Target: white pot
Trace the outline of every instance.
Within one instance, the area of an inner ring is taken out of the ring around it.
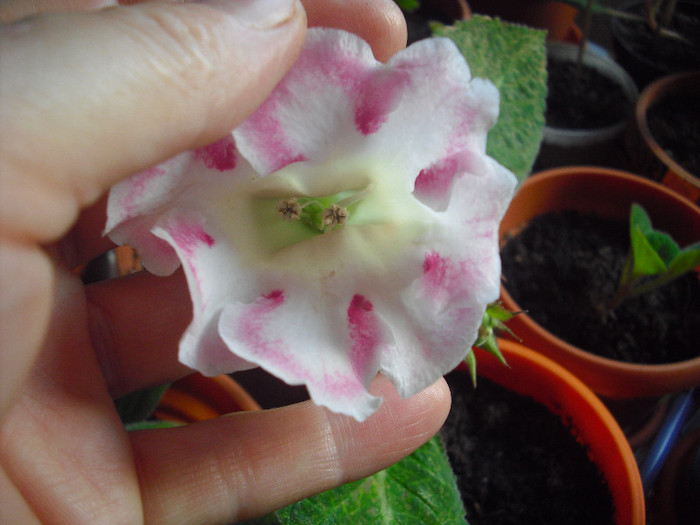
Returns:
[[[622,133],[626,125],[626,118],[614,124],[603,128],[577,129],[557,128],[545,125],[543,132],[543,138],[538,167],[545,168],[576,164],[619,166],[619,155],[622,151],[621,142]],[[631,115],[639,93],[634,82],[627,72],[611,59],[593,51],[587,51],[584,55],[583,62],[609,78],[622,87],[630,102],[629,107]],[[550,41],[547,45],[547,57],[576,62],[578,55],[578,45]]]

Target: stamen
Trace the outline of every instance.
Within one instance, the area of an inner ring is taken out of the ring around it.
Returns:
[[[330,231],[336,227],[346,223],[349,216],[348,209],[337,204],[332,204],[331,207],[324,209],[322,216],[322,225],[325,232]]]
[[[351,190],[332,195],[316,197],[293,197],[282,199],[277,203],[277,211],[280,217],[289,222],[300,220],[309,226],[322,233],[327,233],[346,223],[350,215],[349,207],[355,205],[373,191],[374,185],[370,184],[365,188],[358,191]]]
[[[298,205],[298,200],[295,198],[291,198],[289,199],[284,199],[280,200],[277,206],[277,210],[280,216],[284,219],[291,222],[301,219],[301,214],[302,206]]]

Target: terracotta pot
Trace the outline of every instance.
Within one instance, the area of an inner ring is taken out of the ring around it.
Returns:
[[[700,104],[700,71],[696,71],[666,76],[657,80],[646,87],[640,96],[635,107],[634,119],[629,123],[625,138],[625,145],[636,171],[671,188],[700,206],[700,174],[692,174],[670,157],[653,136],[649,128],[648,115],[650,108],[667,98],[678,94],[691,95],[697,99],[695,104]]]
[[[542,169],[579,164],[591,164],[620,167],[620,157],[619,153],[623,146],[622,139],[628,117],[624,117],[614,124],[604,127],[586,129],[562,128],[546,125],[543,130],[543,140],[537,160],[537,166]],[[608,78],[621,87],[629,104],[629,114],[631,114],[638,96],[638,91],[634,82],[624,69],[607,57],[589,51],[584,54],[583,63]],[[578,60],[579,47],[576,45],[559,42],[548,42],[547,47],[547,57],[574,63]]]
[[[595,394],[577,378],[558,364],[525,346],[506,340],[500,340],[499,345],[509,366],[505,367],[492,355],[480,349],[475,349],[478,374],[514,392],[531,397],[541,403],[568,423],[579,440],[587,446],[591,458],[596,464],[608,483],[615,507],[615,525],[642,525],[645,521],[645,505],[641,479],[635,458],[623,433],[615,420]]]
[[[697,523],[700,518],[700,505],[697,499],[700,480],[700,427],[689,432],[678,441],[670,453],[662,470],[656,485],[656,492],[653,498],[655,517],[658,523],[665,525],[679,525]]]
[[[616,59],[630,74],[635,80],[638,87],[642,89],[651,82],[660,77],[683,71],[698,69],[700,65],[700,58],[697,53],[693,54],[690,45],[684,55],[677,51],[673,54],[676,58],[676,63],[654,51],[654,47],[648,46],[638,47],[630,37],[630,26],[631,22],[621,17],[612,16],[610,20],[614,52]],[[675,9],[677,13],[684,13],[692,18],[700,15],[700,5],[695,0],[689,1],[679,0]],[[641,15],[645,15],[645,5],[647,0],[631,0],[618,7],[620,11]],[[691,43],[696,35],[685,33],[684,37],[690,37]],[[640,25],[646,23],[640,21],[636,23]],[[685,60],[680,60],[682,55]],[[695,46],[698,40],[694,40]],[[688,29],[692,33],[693,29]]]
[[[626,222],[632,202],[638,202],[648,211],[654,227],[670,233],[682,247],[700,238],[700,208],[664,186],[641,177],[611,169],[592,167],[576,167],[549,170],[527,178],[513,200],[500,226],[501,240],[508,233],[515,233],[534,217],[549,212],[569,209],[596,214]],[[687,389],[700,384],[700,357],[682,362],[659,365],[633,364],[601,357],[570,344],[552,334],[524,313],[515,316],[507,325],[526,345],[551,358],[572,372],[598,394],[612,398],[650,397]],[[501,298],[506,308],[513,311],[522,310],[505,288],[501,288]]]
[[[569,5],[559,2],[547,0],[532,0],[528,1],[518,0],[470,0],[469,4],[473,12],[501,18],[506,21],[522,24],[547,31],[549,40],[561,41],[571,38],[572,30],[575,26],[574,21],[577,14],[577,9]]]
[[[222,375],[208,378],[196,372],[173,383],[163,396],[155,412],[156,419],[188,423],[210,419],[233,412],[244,411],[260,410],[258,403],[234,380],[230,376]]]

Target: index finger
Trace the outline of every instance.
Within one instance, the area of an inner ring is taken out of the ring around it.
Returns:
[[[54,241],[67,231],[81,207],[93,202],[116,180],[185,150],[212,142],[233,128],[261,103],[297,56],[305,29],[305,13],[297,0],[227,1],[210,0],[194,4],[151,3],[92,12],[78,12],[36,16],[3,27],[0,33],[0,120],[0,159],[3,190],[0,194],[0,234],[43,242]]]

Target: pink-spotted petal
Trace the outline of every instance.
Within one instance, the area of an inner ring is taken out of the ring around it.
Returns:
[[[234,133],[239,149],[258,172],[265,175],[299,160],[324,160],[330,151],[336,150],[350,139],[355,131],[352,101],[376,61],[368,44],[352,34],[336,30],[315,28],[308,31],[302,51],[294,66],[259,109],[248,118]]]
[[[484,155],[465,148],[453,154],[440,159],[420,171],[415,181],[414,194],[416,198],[437,211],[445,211],[451,198],[454,182],[459,178],[468,174],[476,174],[482,172],[486,167]]]
[[[232,351],[249,361],[254,362],[290,384],[306,384],[312,399],[318,404],[352,416],[361,421],[373,413],[382,401],[366,390],[377,371],[376,354],[385,343],[383,330],[365,299],[353,298],[345,310],[339,309],[337,304],[320,305],[306,294],[279,289],[275,289],[262,294],[254,302],[229,304],[222,313],[219,332]]]
[[[215,375],[249,368],[253,365],[231,352],[220,337],[218,330],[218,321],[225,304],[233,298],[246,296],[250,291],[251,283],[246,280],[247,274],[238,267],[236,255],[224,237],[216,239],[217,231],[214,225],[210,225],[201,213],[181,210],[172,210],[161,218],[152,231],[155,236],[172,246],[183,264],[193,305],[193,319],[180,343],[180,361],[207,375]],[[238,281],[236,275],[242,277]]]

